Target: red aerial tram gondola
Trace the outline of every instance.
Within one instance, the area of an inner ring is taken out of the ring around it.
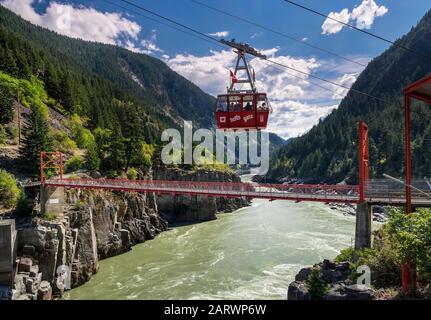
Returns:
[[[231,41],[221,40],[221,42],[234,48],[238,56],[234,73],[230,71],[231,83],[227,90],[227,94],[222,94],[217,97],[215,116],[217,128],[224,130],[247,130],[254,129],[258,130],[267,128],[268,117],[272,110],[271,109],[266,93],[259,93],[256,88],[255,83],[255,73],[251,71],[248,63],[246,59],[246,53],[250,54],[254,56],[266,59],[266,56],[258,52],[247,44],[236,43],[234,39]],[[245,78],[239,79],[237,77],[238,71],[245,72]],[[235,88],[236,83],[242,85],[240,89]],[[243,89],[243,86],[248,84],[249,87]]]

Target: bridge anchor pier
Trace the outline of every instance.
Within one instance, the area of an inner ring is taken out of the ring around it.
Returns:
[[[371,235],[372,223],[371,210],[371,206],[368,202],[364,201],[357,204],[356,215],[356,219],[355,242],[355,249],[371,248]]]
[[[65,196],[64,187],[57,187],[47,186],[41,185],[40,192],[40,203],[41,211],[42,215],[48,214],[58,216],[62,214],[64,210],[65,200]]]

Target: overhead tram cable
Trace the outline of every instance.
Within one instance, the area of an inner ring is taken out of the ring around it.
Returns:
[[[393,41],[363,29],[361,29],[353,25],[334,18],[327,15],[314,9],[310,8],[306,6],[290,0],[282,0],[287,3],[318,15],[336,22],[360,32],[385,42],[393,45],[404,50],[422,57],[427,59],[431,59],[431,56],[415,50],[408,47],[400,44],[395,41]]]
[[[326,79],[304,71],[294,68],[278,62],[267,58],[266,59],[259,57],[258,58],[269,62],[274,64],[297,72],[330,84],[336,86],[346,89],[351,90],[351,91],[382,102],[388,102],[383,99],[368,93],[358,90],[352,88],[330,80]],[[145,8],[130,1],[126,0],[118,0],[124,3],[128,4],[134,7],[149,13],[162,19],[170,22],[197,34],[203,37],[211,40],[220,44],[220,40],[213,37],[191,27],[185,25],[172,19],[166,17],[151,10]]]
[[[192,32],[182,29],[170,24],[161,21],[153,18],[149,16],[131,9],[109,0],[102,0],[105,2],[111,5],[132,13],[152,21],[168,27],[188,35],[193,37],[207,42],[216,45],[221,48],[225,50],[225,46],[219,43],[219,41],[215,42],[205,37],[205,38],[198,35]]]
[[[214,39],[217,41],[212,41],[206,38],[204,38],[196,34],[186,30],[182,29],[170,24],[166,23],[134,10],[108,0],[102,0],[105,2],[113,6],[117,7],[134,14],[145,18],[149,20],[165,26],[193,37],[204,41],[217,46],[223,49],[226,49],[226,46],[220,43],[219,39]],[[268,69],[266,68],[271,68],[285,72],[291,76],[301,80],[307,81],[311,85],[318,87],[326,91],[332,92],[337,95],[341,98],[343,97],[340,93],[335,90],[321,85],[306,78],[304,78],[296,74],[287,71],[267,61],[261,59],[262,63],[266,65],[263,70]]]
[[[270,32],[291,40],[301,44],[320,51],[352,63],[359,65],[359,66],[366,67],[366,64],[361,63],[355,60],[341,55],[334,52],[302,40],[294,37],[287,34],[265,26],[244,18],[230,13],[215,7],[209,5],[204,3],[197,0],[189,0],[192,2],[199,5],[220,13],[224,15],[229,16],[240,21],[244,22]]]

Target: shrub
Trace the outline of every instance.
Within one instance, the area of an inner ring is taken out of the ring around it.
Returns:
[[[314,268],[313,268],[306,282],[306,286],[312,299],[314,300],[318,300],[323,299],[325,295],[328,290],[328,286],[326,282],[323,280],[320,269],[316,267]]]
[[[360,265],[368,265],[372,273],[372,282],[376,287],[399,286],[401,279],[401,263],[406,260],[416,263],[416,267],[418,272],[418,281],[426,283],[431,282],[431,209],[420,209],[415,213],[407,215],[400,209],[391,209],[389,212],[389,217],[388,221],[375,235],[374,247],[372,249],[354,250],[350,248],[343,250],[336,259],[337,262],[344,261],[349,261],[352,266],[350,279],[354,280],[357,276],[355,270]]]
[[[6,144],[7,140],[7,138],[6,131],[4,127],[0,125],[0,145],[2,145]]]
[[[77,171],[83,168],[84,163],[84,159],[80,156],[78,155],[69,159],[65,164],[65,172],[67,173]]]
[[[0,169],[0,207],[2,206],[6,208],[14,208],[17,204],[19,200],[22,195],[22,189],[18,186],[16,181],[14,177],[10,174],[4,170]]]
[[[79,115],[75,114],[71,117],[70,123],[72,134],[73,137],[77,144],[79,148],[86,148],[95,142],[95,139],[93,135],[90,130],[84,127],[86,121],[80,118]]]
[[[56,219],[57,217],[57,215],[53,213],[45,213],[42,218],[47,221],[52,221]]]
[[[138,177],[138,171],[134,168],[129,168],[127,172],[127,178],[131,180],[136,180]]]
[[[431,209],[420,209],[416,212],[408,215],[404,214],[400,209],[394,209],[389,211],[389,219],[387,225],[383,228],[390,238],[393,250],[397,253],[400,261],[405,260],[416,262],[416,266],[419,274],[422,280],[431,281]]]
[[[64,153],[70,153],[77,148],[77,146],[75,142],[67,136],[67,134],[59,130],[55,130],[51,132],[51,136],[53,144],[56,150],[58,150]]]
[[[343,249],[340,253],[334,260],[335,262],[339,263],[347,261],[349,262],[353,262],[354,258],[355,249],[352,247],[348,247],[350,248]]]

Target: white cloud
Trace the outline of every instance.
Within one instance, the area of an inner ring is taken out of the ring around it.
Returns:
[[[220,37],[218,38],[227,37],[229,35],[229,31],[220,31],[213,33],[209,33],[208,35],[215,37]]]
[[[256,84],[259,90],[267,93],[274,111],[270,118],[268,130],[276,133],[285,138],[293,137],[305,132],[313,126],[320,118],[325,116],[336,107],[341,98],[346,94],[344,90],[336,91],[332,85],[323,83],[318,83],[336,93],[313,85],[308,77],[281,67],[280,68],[256,58],[250,60],[250,65],[256,70]],[[170,67],[209,93],[215,95],[226,92],[226,87],[229,83],[229,69],[233,70],[233,66],[236,61],[236,55],[227,49],[220,51],[211,51],[207,56],[199,56],[188,54],[180,54],[165,60]],[[308,73],[313,73],[324,69],[326,61],[319,61],[313,58],[307,59],[284,55],[276,56],[280,48],[271,48],[260,52],[269,55],[275,61]],[[332,81],[340,81],[347,86],[352,79],[351,74],[337,73],[337,77]],[[317,79],[312,81],[317,83]]]
[[[68,5],[55,2],[51,2],[46,9],[46,12],[42,14],[37,13],[32,6],[35,0],[2,0],[1,4],[32,23],[49,29],[70,37],[110,44],[116,44],[123,39],[124,41],[137,40],[141,29],[139,25],[117,13],[101,12],[89,7]]]
[[[360,5],[352,10],[351,18],[356,21],[356,26],[361,29],[370,29],[376,17],[380,17],[386,14],[389,10],[384,6],[378,6],[374,0],[364,0]]]
[[[347,24],[350,18],[350,14],[348,9],[344,9],[340,12],[330,12],[327,19],[324,22],[322,26],[322,34],[332,34],[337,33],[343,29],[344,25],[336,21],[332,20],[333,19],[340,21]]]
[[[363,29],[370,29],[373,24],[376,17],[380,17],[386,14],[388,10],[384,5],[380,6],[373,0],[363,0],[361,4],[353,9],[350,14],[349,9],[346,8],[339,12],[332,12],[328,15],[330,18],[338,20],[344,23],[355,23],[356,27]],[[344,25],[328,18],[324,22],[322,26],[322,34],[334,34],[339,32],[343,29]]]
[[[357,78],[357,74],[344,74],[344,75],[336,79],[335,82],[339,84],[349,88],[353,85]],[[333,86],[334,93],[332,97],[335,99],[346,95],[348,91],[348,89],[338,86]]]
[[[141,52],[146,54],[163,53],[164,53],[164,50],[163,50],[156,45],[157,35],[156,30],[153,29],[150,38],[142,40],[141,42],[141,46],[142,46]]]

